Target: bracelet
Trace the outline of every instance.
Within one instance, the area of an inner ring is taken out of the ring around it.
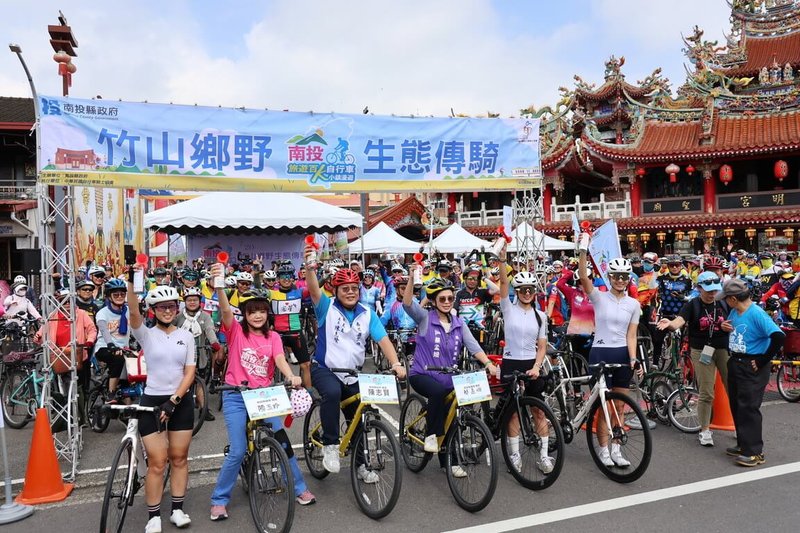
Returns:
[[[484,367],[487,368],[488,368],[488,366],[493,364],[491,360],[487,360],[484,364]]]
[[[392,364],[392,368],[399,366],[403,366],[403,363],[399,362],[395,362],[397,363]]]

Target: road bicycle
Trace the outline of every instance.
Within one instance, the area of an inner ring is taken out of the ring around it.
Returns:
[[[394,429],[382,419],[379,410],[374,406],[362,401],[359,393],[340,401],[340,409],[357,404],[355,412],[351,420],[347,421],[345,430],[340,440],[339,451],[341,457],[352,455],[350,472],[353,491],[358,505],[362,512],[372,519],[379,519],[388,515],[394,509],[400,494],[402,479],[402,470],[399,463],[400,449]],[[320,412],[320,402],[315,400],[305,418],[303,428],[303,451],[309,471],[317,479],[324,479],[329,473],[323,466],[322,422]],[[368,483],[357,474],[361,465],[378,476],[378,482]],[[329,368],[331,372],[358,378],[359,370],[337,368]]]
[[[455,391],[451,391],[444,400],[449,406],[444,425],[445,434],[437,439],[441,452],[445,457],[445,472],[449,488],[458,505],[469,512],[476,512],[486,507],[493,497],[497,485],[498,470],[494,447],[494,439],[491,431],[481,417],[480,408],[473,404],[461,406],[457,403]],[[424,451],[424,441],[428,433],[426,418],[427,400],[417,393],[410,393],[402,406],[399,423],[401,448],[404,461],[408,469],[415,473],[422,471],[434,454]],[[425,370],[450,374],[466,373],[457,367],[440,367],[428,366]]]
[[[291,528],[295,511],[294,482],[287,454],[275,437],[272,424],[266,420],[253,420],[248,417],[246,428],[247,447],[239,472],[242,488],[248,494],[251,514],[258,531],[267,532],[288,532]],[[235,391],[240,392],[252,390],[244,381],[240,386],[223,385],[219,386],[212,385],[213,392]],[[224,449],[225,456],[229,453],[230,445],[226,445]],[[284,387],[291,388],[291,383],[284,383]]]
[[[581,429],[585,429],[590,453],[596,465],[608,478],[620,483],[629,483],[641,477],[648,468],[652,452],[652,437],[644,414],[638,404],[626,394],[612,391],[607,386],[605,374],[606,369],[620,368],[628,365],[601,363],[589,366],[595,375],[576,377],[562,377],[551,391],[546,391],[545,402],[557,412],[566,443],[571,442],[574,435]],[[608,449],[610,445],[619,445],[620,453],[630,464],[616,463],[612,466],[604,464],[600,456],[600,449]],[[592,384],[588,399],[574,385]],[[633,429],[627,424],[633,418],[637,419],[637,426],[643,429]]]

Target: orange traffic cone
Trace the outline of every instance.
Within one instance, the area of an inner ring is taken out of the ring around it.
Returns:
[[[732,417],[729,400],[725,387],[721,380],[720,374],[717,371],[716,376],[714,399],[712,410],[712,418],[710,426],[711,429],[729,431],[735,431],[735,425]]]
[[[26,474],[22,493],[14,500],[18,503],[25,504],[37,504],[62,501],[72,492],[73,484],[63,482],[57,458],[47,410],[43,407],[37,410]]]

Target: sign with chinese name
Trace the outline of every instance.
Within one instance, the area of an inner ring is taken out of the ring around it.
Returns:
[[[797,206],[800,202],[800,191],[797,190],[785,191],[751,192],[732,195],[722,195],[718,196],[718,210],[739,209],[751,209],[782,208],[786,206]]]
[[[213,263],[218,253],[224,251],[228,253],[231,263],[239,263],[247,259],[252,260],[260,260],[264,270],[272,269],[272,262],[278,262],[284,260],[291,260],[296,269],[303,263],[304,236],[291,234],[285,235],[268,234],[264,235],[187,235],[189,259],[203,258],[207,264]]]
[[[399,404],[399,399],[398,394],[397,385],[394,375],[382,374],[358,374],[358,380],[361,403],[378,404]]]
[[[458,405],[467,405],[491,400],[491,393],[487,376],[484,371],[455,375],[452,379]]]
[[[702,212],[702,196],[684,198],[674,199],[659,199],[645,200],[642,202],[643,212],[644,215],[656,215],[665,214]]]
[[[193,191],[208,190],[222,191],[355,192],[443,190],[448,191],[507,190],[540,185],[539,119],[401,117],[294,112],[87,100],[41,96],[41,142],[40,179],[47,184],[75,185]]]
[[[291,403],[284,386],[276,386],[244,391],[241,393],[250,419],[255,420],[286,415],[292,413]]]

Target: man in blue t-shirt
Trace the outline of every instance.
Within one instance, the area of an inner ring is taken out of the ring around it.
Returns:
[[[727,281],[715,299],[725,301],[731,309],[728,319],[722,325],[723,330],[729,332],[728,391],[731,410],[736,430],[737,446],[726,449],[727,454],[736,457],[735,462],[742,466],[756,466],[765,462],[763,449],[761,404],[771,371],[770,362],[782,346],[785,335],[763,310],[751,300],[749,290],[745,281],[737,278]]]

